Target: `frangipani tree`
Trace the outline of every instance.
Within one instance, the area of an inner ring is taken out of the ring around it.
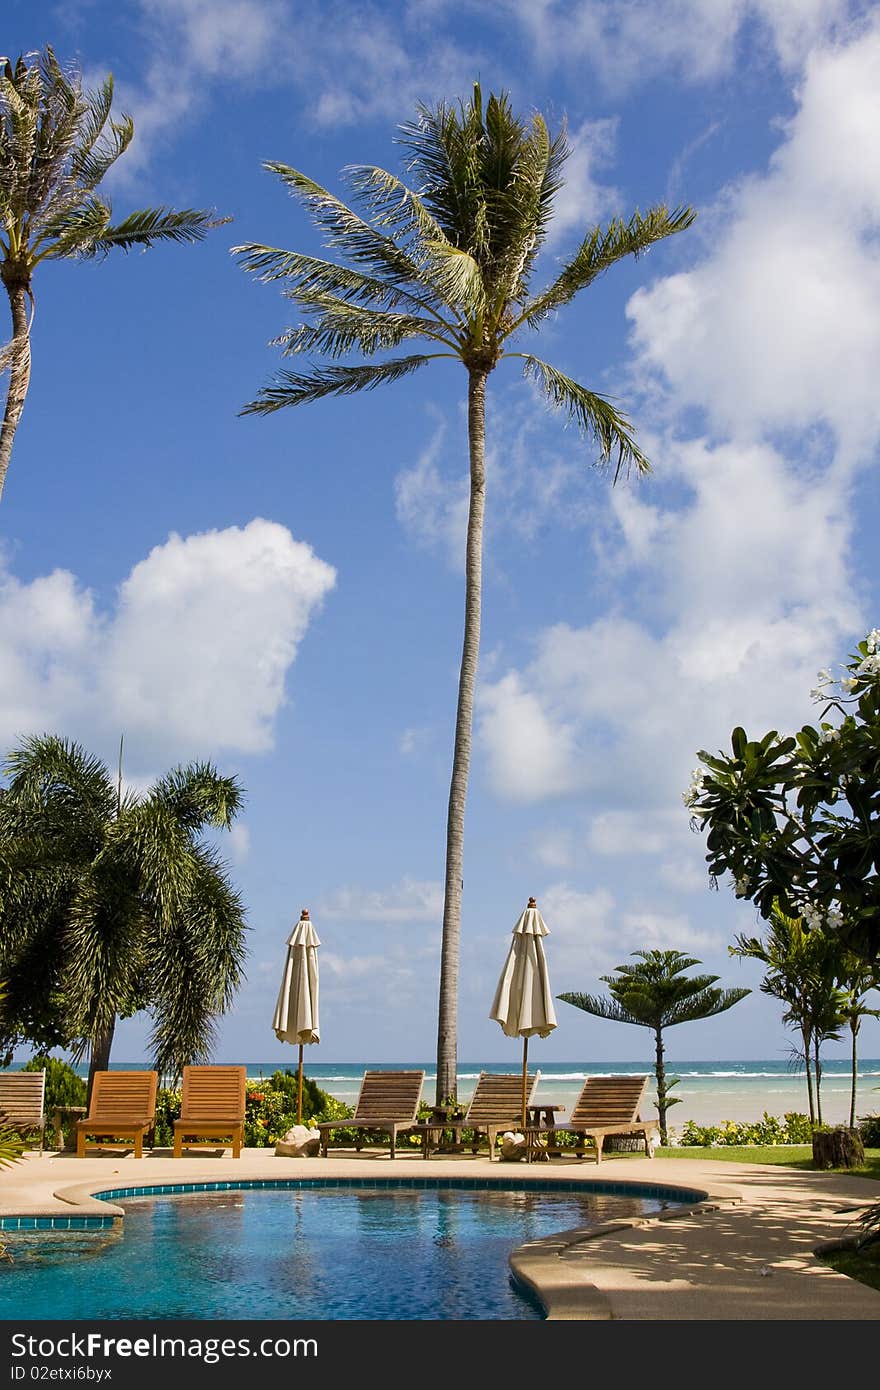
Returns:
[[[135,127],[129,115],[112,118],[113,80],[109,74],[97,92],[84,91],[80,73],[62,68],[50,46],[42,52],[19,57],[15,62],[0,57],[0,278],[9,300],[13,336],[0,354],[0,370],[9,369],[9,382],[0,436],[0,497],[3,490],[18,424],[24,408],[31,375],[31,330],[35,305],[33,278],[38,266],[48,261],[96,259],[114,250],[149,247],[163,241],[196,242],[221,221],[212,212],[155,207],[140,210],[113,224],[110,200],[99,191],[102,180],[131,143]]]
[[[662,1145],[668,1144],[667,1111],[679,1099],[668,1096],[677,1079],[668,1079],[665,1071],[663,1034],[665,1029],[683,1023],[708,1018],[725,1011],[751,992],[745,988],[724,990],[715,988],[718,975],[685,976],[685,971],[702,963],[677,951],[653,949],[633,952],[638,964],[617,966],[615,974],[600,977],[609,987],[610,998],[575,992],[559,994],[560,999],[598,1017],[648,1028],[654,1035],[658,1111]]]
[[[436,361],[455,362],[466,370],[470,488],[466,550],[464,625],[447,821],[437,1049],[437,1103],[457,1094],[457,1000],[462,898],[464,824],[481,622],[482,555],[485,496],[486,393],[489,377],[503,361],[515,360],[553,409],[558,409],[594,442],[597,461],[619,472],[647,472],[649,464],[635,443],[630,422],[613,402],[517,344],[540,329],[615,264],[690,226],[693,210],[658,206],[587,229],[574,255],[537,292],[531,285],[552,221],[569,147],[564,130],[552,136],[542,115],[518,118],[504,93],[484,101],[478,84],[468,103],[419,107],[416,120],[401,127],[409,183],[374,165],[347,169],[354,202],[363,216],[305,174],[279,161],[265,165],[306,208],[338,261],[252,242],[233,248],[246,272],[277,283],[304,319],[276,340],[286,357],[318,359],[299,369],[281,371],[242,412],[262,414],[398,382]],[[353,355],[372,360],[413,340],[420,350],[355,364],[346,360]]]
[[[832,932],[871,969],[880,958],[880,629],[874,629],[861,641],[835,680],[829,668],[821,671],[811,698],[822,707],[818,726],[807,724],[791,737],[772,730],[759,739],[750,739],[742,727],[732,730],[730,754],[699,751],[700,763],[684,796],[695,829],[706,834],[706,857],[711,883],[715,886],[729,873],[737,896],[753,902],[760,916],[769,921],[777,904],[782,912]]]

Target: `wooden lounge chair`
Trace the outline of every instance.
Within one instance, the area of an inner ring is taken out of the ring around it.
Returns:
[[[528,1161],[542,1154],[559,1154],[563,1151],[552,1142],[555,1133],[570,1133],[580,1141],[573,1150],[580,1157],[586,1156],[588,1140],[594,1150],[597,1163],[601,1162],[604,1142],[608,1135],[637,1134],[643,1136],[646,1155],[653,1157],[651,1138],[659,1127],[658,1121],[639,1119],[639,1111],[648,1082],[648,1075],[593,1076],[587,1078],[568,1122],[546,1126],[529,1127],[526,1132]]]
[[[354,1116],[348,1119],[320,1123],[316,1127],[320,1132],[319,1155],[326,1157],[333,1129],[345,1128],[358,1130],[354,1146],[358,1152],[363,1146],[363,1132],[373,1130],[385,1132],[389,1137],[390,1159],[395,1157],[397,1133],[413,1128],[417,1122],[417,1115],[425,1074],[424,1070],[412,1071],[374,1071],[364,1072]]]
[[[25,1138],[36,1136],[42,1151],[45,1128],[45,1090],[46,1070],[6,1072],[0,1073],[0,1127],[15,1131]]]
[[[181,1158],[183,1148],[218,1148],[217,1139],[231,1143],[233,1159],[239,1157],[243,1143],[246,1095],[246,1068],[242,1065],[190,1065],[183,1068],[181,1108],[180,1118],[174,1121],[174,1158]]]
[[[117,1142],[101,1143],[97,1147],[116,1149],[133,1145],[136,1159],[142,1157],[144,1135],[154,1126],[158,1080],[156,1071],[97,1071],[94,1076],[88,1115],[84,1119],[76,1121],[77,1157],[85,1157],[89,1137]]]
[[[462,1131],[472,1130],[471,1152],[477,1154],[481,1136],[485,1134],[488,1141],[490,1161],[495,1158],[495,1147],[499,1135],[510,1129],[520,1130],[522,1122],[522,1073],[501,1074],[484,1071],[480,1073],[472,1097],[464,1114],[456,1120],[445,1119],[440,1116],[417,1126],[423,1145],[423,1155],[427,1158],[440,1134],[452,1131],[454,1145],[460,1146]],[[527,1074],[527,1111],[534,1108],[534,1095],[541,1073]]]

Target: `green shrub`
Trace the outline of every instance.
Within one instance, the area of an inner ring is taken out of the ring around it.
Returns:
[[[683,1125],[678,1142],[683,1146],[696,1146],[707,1147],[756,1145],[763,1146],[782,1144],[810,1144],[812,1131],[808,1116],[794,1112],[787,1112],[783,1120],[770,1115],[765,1111],[760,1121],[749,1123],[739,1123],[728,1120],[714,1126],[700,1126],[690,1120]]]
[[[297,1076],[289,1072],[276,1071],[268,1080],[247,1081],[244,1134],[244,1147],[273,1147],[297,1121]],[[351,1115],[351,1109],[320,1089],[314,1081],[304,1076],[303,1095],[303,1123],[307,1124],[314,1120],[346,1119]],[[170,1147],[173,1143],[173,1121],[181,1115],[181,1090],[163,1088],[158,1091],[153,1144],[157,1147]]]
[[[87,1084],[70,1064],[43,1054],[37,1054],[22,1066],[23,1071],[46,1071],[46,1078],[44,1107],[47,1120],[48,1143],[52,1141],[52,1112],[57,1107],[86,1106]],[[61,1124],[65,1146],[72,1147],[75,1143],[75,1119],[70,1119]]]
[[[866,1148],[880,1148],[880,1114],[858,1117],[858,1127],[861,1139]]]

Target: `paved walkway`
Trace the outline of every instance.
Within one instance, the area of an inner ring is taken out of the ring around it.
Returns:
[[[524,1175],[551,1183],[561,1179],[627,1181],[700,1189],[707,1197],[698,1207],[596,1232],[569,1232],[519,1247],[510,1260],[518,1276],[535,1289],[552,1319],[719,1320],[880,1320],[880,1293],[831,1271],[814,1257],[817,1246],[852,1234],[855,1214],[880,1197],[880,1185],[844,1175],[711,1161],[609,1157],[601,1164],[562,1160],[529,1167],[491,1162],[485,1156],[423,1160],[417,1153],[395,1157],[335,1153],[326,1159],[280,1158],[267,1149],[247,1149],[237,1161],[229,1156],[191,1153],[176,1161],[159,1149],[136,1161],[130,1154],[104,1154],[78,1159],[70,1155],[30,1154],[17,1166],[0,1171],[0,1215],[59,1215],[109,1210],[90,1195],[106,1187],[238,1178],[347,1176],[413,1179],[439,1176],[503,1178]]]

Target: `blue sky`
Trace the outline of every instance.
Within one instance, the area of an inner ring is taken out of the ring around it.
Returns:
[[[758,734],[807,722],[816,670],[842,661],[878,619],[875,530],[880,409],[880,161],[880,25],[875,7],[841,0],[498,0],[494,3],[295,3],[291,0],[6,0],[2,46],[11,57],[48,43],[96,82],[110,70],[137,133],[111,181],[116,214],[150,204],[213,208],[232,219],[200,245],[38,269],[32,384],[0,509],[0,744],[48,729],[78,739],[112,763],[123,731],[127,778],[140,786],[175,762],[208,757],[243,781],[247,806],[225,849],[250,922],[247,982],[219,1029],[215,1060],[291,1060],[270,1029],[288,931],[307,905],[320,934],[322,1040],[315,1061],[434,1058],[445,823],[462,618],[466,444],[463,369],[445,362],[385,390],[252,419],[237,414],[280,363],[269,341],[293,320],[280,293],[243,275],[229,249],[248,240],[317,251],[316,232],[261,162],[283,160],[338,192],[347,163],[401,167],[395,132],[420,103],[468,96],[473,80],[567,127],[574,151],[538,279],[549,278],[589,225],[665,200],[699,210],[693,228],[611,272],[545,328],[534,350],[626,410],[655,469],[648,481],[616,485],[593,466],[593,453],[506,363],[491,378],[482,651],[465,847],[459,1058],[516,1063],[520,1052],[487,1017],[514,923],[533,894],[551,931],[546,944],[554,990],[600,990],[599,978],[641,947],[679,948],[752,996],[727,1015],[670,1034],[672,1058],[783,1057],[789,1040],[753,966],[727,958],[734,933],[756,929],[752,908],[708,887],[702,842],[681,800],[700,747],[721,748],[737,722]],[[641,1060],[645,1036],[558,1005],[559,1028],[532,1050],[546,1060]],[[145,1021],[120,1025],[114,1060],[145,1059]],[[880,1056],[880,1025],[864,1025],[862,1053]]]

